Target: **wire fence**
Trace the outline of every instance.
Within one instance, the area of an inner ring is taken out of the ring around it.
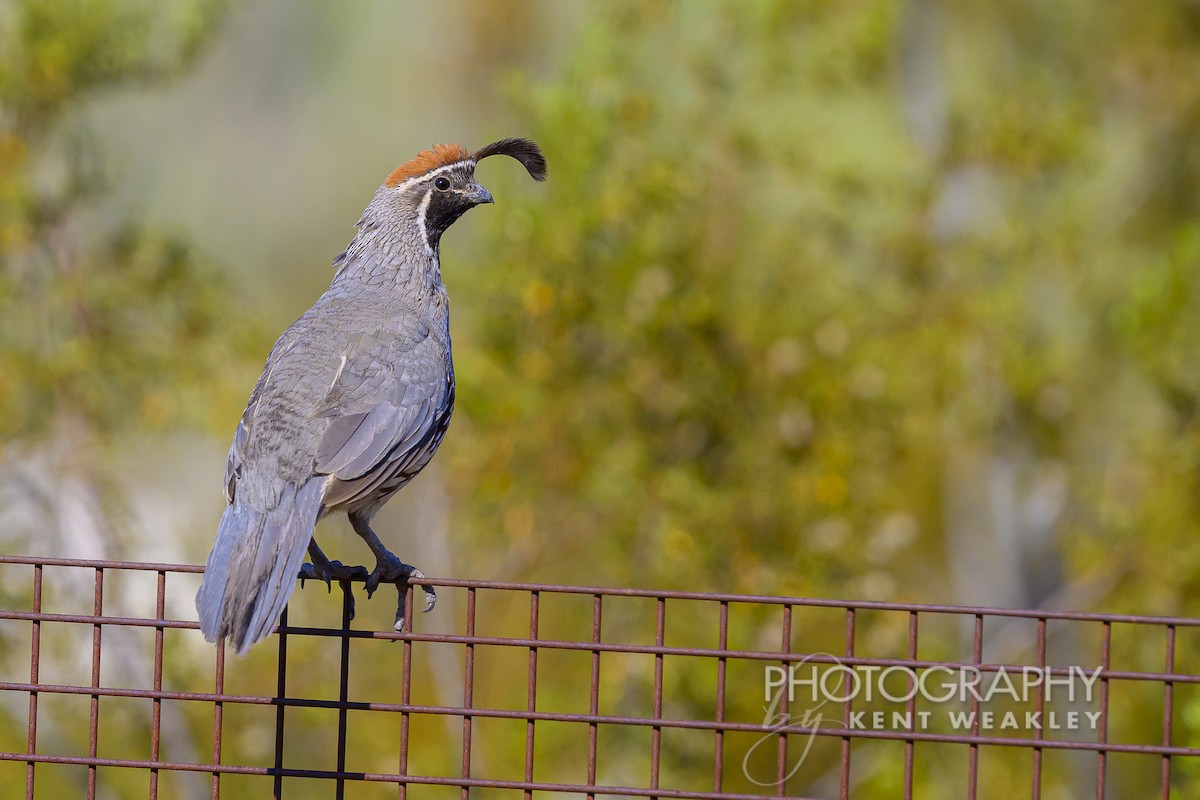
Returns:
[[[203,643],[189,609],[201,568],[181,565],[0,556],[0,795],[29,797],[391,797],[459,797],[608,796],[726,800],[750,797],[1200,797],[1200,620],[1194,619],[455,580],[430,580],[444,591],[438,609],[414,621],[410,590],[402,630],[381,632],[356,626],[348,590],[339,604],[318,593],[330,616],[300,625],[285,615],[275,636],[240,660]],[[444,631],[419,630],[440,613]]]

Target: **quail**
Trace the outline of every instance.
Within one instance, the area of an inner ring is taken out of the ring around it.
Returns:
[[[393,582],[400,588],[425,576],[389,552],[369,525],[375,512],[430,461],[447,431],[455,398],[447,293],[440,274],[439,245],[442,234],[468,209],[494,200],[474,179],[477,161],[504,154],[520,161],[535,181],[545,180],[547,168],[541,149],[529,139],[508,138],[471,153],[458,145],[436,145],[394,170],[367,205],[350,245],[332,261],[335,271],[330,287],[275,343],[237,427],[227,461],[224,490],[227,502],[196,599],[201,629],[207,641],[228,640],[240,655],[274,629],[299,577],[325,580],[365,577],[368,594],[382,582]],[[343,512],[376,557],[373,571],[328,560],[313,537],[315,523],[332,512]],[[425,587],[427,611],[436,599],[431,587]]]

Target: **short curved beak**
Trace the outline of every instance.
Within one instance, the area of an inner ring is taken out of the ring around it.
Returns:
[[[478,184],[474,184],[464,192],[464,199],[470,202],[474,205],[494,203],[494,199],[488,190]]]

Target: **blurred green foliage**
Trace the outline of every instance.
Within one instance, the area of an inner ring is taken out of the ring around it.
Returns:
[[[988,488],[977,503],[956,496],[1014,462],[1019,484],[1065,486],[1049,537],[1023,554],[1029,586],[1012,600],[1156,613],[1200,613],[1200,486],[1200,196],[1200,15],[1186,2],[1100,13],[1086,4],[1017,3],[992,8],[890,3],[626,4],[595,12],[564,75],[548,82],[515,75],[509,85],[550,157],[551,177],[539,209],[508,204],[485,242],[506,238],[502,269],[477,255],[460,263],[486,265],[452,288],[466,335],[459,340],[461,411],[450,447],[456,534],[511,559],[513,576],[677,588],[935,601],[955,595],[953,529],[949,507],[966,502],[972,526],[1017,511]],[[1128,631],[1141,664],[1156,670],[1164,654],[1159,636]],[[867,796],[897,795],[898,772],[881,769]],[[1010,770],[1005,797],[1024,793],[1026,774]],[[1158,720],[1123,707],[1149,737]],[[883,630],[878,643],[898,648],[902,630]],[[1150,775],[1130,768],[1122,777],[1135,787]],[[833,639],[838,622],[801,640]],[[922,39],[922,13],[939,18]],[[732,716],[752,719],[751,697]]]
[[[464,501],[459,521],[500,551],[524,547],[546,576],[593,580],[614,575],[638,584],[841,594],[878,566],[884,595],[930,599],[946,592],[943,543],[948,462],[958,447],[1019,456],[1029,471],[1064,470],[1069,500],[1055,534],[1073,577],[1116,568],[1121,584],[1109,601],[1161,612],[1197,612],[1200,545],[1187,533],[1200,517],[1195,466],[1200,455],[1200,265],[1197,18],[1188,3],[1159,5],[1154,12],[1095,14],[1082,4],[1021,3],[1003,10],[944,9],[939,34],[916,47],[938,47],[944,116],[934,142],[922,141],[905,118],[909,95],[902,41],[907,13],[894,3],[640,4],[597,13],[565,74],[551,83],[517,76],[510,84],[551,158],[552,176],[539,209],[508,207],[487,241],[505,237],[505,267],[488,264],[452,288],[467,337],[460,350],[463,415],[456,422],[453,472]],[[563,556],[551,564],[536,555],[549,549]]]
[[[502,202],[495,212],[467,218],[478,234],[446,245],[446,277],[454,298],[459,410],[438,462],[449,495],[456,568],[473,577],[937,602],[961,600],[972,582],[997,584],[1012,603],[1145,613],[1200,615],[1200,148],[1200,10],[1185,0],[1099,9],[1087,2],[986,4],[707,0],[703,3],[592,3],[561,70],[507,70],[501,84],[516,108],[497,135],[531,134],[549,154],[550,182],[532,189],[520,170],[483,165],[482,180]],[[100,86],[168,77],[187,66],[222,4],[16,3],[0,28],[0,342],[0,433],[4,441],[34,442],[66,414],[107,439],[133,428],[205,423],[226,434],[247,393],[221,366],[269,343],[271,332],[250,327],[232,289],[182,242],[90,213],[99,184],[85,135],[67,112]],[[665,674],[668,715],[704,719],[714,714],[710,665],[672,665]],[[1114,740],[1157,741],[1160,700],[1149,689],[1113,698]],[[1041,532],[1006,567],[964,558],[1010,516]],[[664,738],[664,782],[711,768],[711,739]],[[986,753],[995,797],[1027,793],[1026,752],[995,747]],[[1161,670],[1159,632],[1120,629],[1113,642],[1126,669]],[[644,714],[647,670],[605,667],[602,696]],[[938,780],[962,762],[959,751],[919,759],[919,797],[960,797],[960,785]],[[584,665],[542,667],[539,707],[568,707]],[[432,724],[414,739],[413,762],[455,764],[454,734]],[[934,622],[922,630],[922,657],[963,659],[961,631]],[[860,772],[863,797],[900,793],[895,751]],[[864,623],[860,655],[901,655],[906,628]],[[364,699],[393,700],[394,660],[361,661]],[[777,647],[778,620],[763,615],[730,628],[744,649]],[[1110,771],[1110,784],[1136,797],[1157,779],[1157,759]],[[729,694],[726,719],[761,720],[759,675]],[[795,649],[839,648],[843,619],[795,630]],[[1044,796],[1076,797],[1092,763],[1048,771]],[[272,692],[272,661],[255,653],[239,668],[250,692]],[[605,612],[605,637],[644,641],[647,619]],[[502,696],[519,665],[477,672],[477,701]],[[711,640],[711,615],[670,619],[676,642]],[[539,762],[568,765],[579,756],[566,740],[539,734]],[[829,779],[826,761],[810,760],[788,786],[800,793]],[[1200,721],[1195,698],[1181,703],[1176,739],[1194,742]],[[528,608],[491,608],[493,629],[520,633]],[[226,740],[230,758],[258,758],[255,727]],[[587,608],[545,612],[546,632],[584,623]],[[331,742],[323,717],[303,741],[316,757]],[[1196,640],[1180,638],[1178,670],[1197,671]],[[390,769],[392,734],[364,743]],[[1179,796],[1195,791],[1195,768],[1178,766]],[[754,791],[730,760],[727,789]],[[1030,662],[1031,639],[999,659]],[[433,662],[418,664],[417,686],[436,681]],[[1095,642],[1063,657],[1092,665]],[[202,751],[207,720],[187,720]],[[291,691],[317,691],[318,669]],[[605,763],[619,762],[625,742],[614,743]]]
[[[126,220],[107,218],[96,206],[105,181],[91,137],[70,113],[101,89],[137,82],[158,82],[181,73],[195,56],[225,3],[208,1],[165,4],[149,2],[21,2],[5,4],[0,41],[0,207],[0,441],[30,444],[66,421],[104,442],[113,433],[201,421],[222,381],[213,381],[223,363],[237,357],[245,323],[230,313],[229,289],[218,272],[199,262],[185,242]]]

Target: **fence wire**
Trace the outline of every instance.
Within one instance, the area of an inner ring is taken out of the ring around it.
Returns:
[[[355,623],[350,592],[337,601],[318,595],[332,616],[299,624],[285,613],[276,635],[240,660],[202,642],[190,610],[201,567],[183,565],[0,556],[0,788],[24,786],[24,797],[340,797],[428,797],[608,796],[726,800],[753,797],[958,797],[1127,796],[1199,797],[1200,619],[456,580],[429,580],[443,590],[438,610],[414,620],[410,589],[402,631],[378,631]],[[443,631],[422,630],[440,614]]]

